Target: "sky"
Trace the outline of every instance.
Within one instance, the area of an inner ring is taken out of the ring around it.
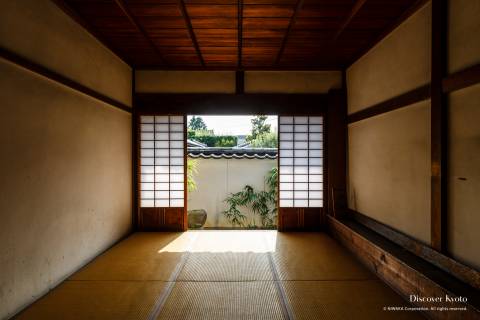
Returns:
[[[251,130],[251,124],[250,120],[255,116],[200,116],[204,121],[208,128],[208,129],[213,130],[216,135],[245,135],[250,134]],[[272,132],[277,130],[277,116],[268,116],[266,123],[271,125]],[[187,121],[189,122],[192,116],[188,116]]]

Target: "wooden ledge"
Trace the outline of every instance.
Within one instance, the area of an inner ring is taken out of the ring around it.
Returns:
[[[418,307],[445,307],[445,306],[462,308],[466,307],[466,311],[435,311],[431,310],[424,312],[427,316],[433,319],[478,319],[480,315],[480,296],[477,290],[467,285],[440,269],[409,252],[400,246],[355,221],[347,219],[341,221],[328,215],[327,223],[330,234],[347,248],[363,263],[373,272],[408,301],[411,294],[423,297],[443,297],[447,295],[454,298],[467,297],[467,303],[460,302],[443,304],[416,301],[412,304]]]

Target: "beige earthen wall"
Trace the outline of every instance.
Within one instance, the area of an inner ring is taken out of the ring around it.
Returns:
[[[457,259],[480,270],[480,233],[478,229],[480,222],[479,196],[480,192],[480,86],[479,84],[451,93],[448,98],[449,102],[449,162],[448,231],[447,247],[450,253]],[[449,5],[449,21],[448,56],[449,72],[455,72],[480,63],[480,43],[479,39],[480,29],[480,0],[450,0]]]
[[[348,125],[348,195],[349,207],[426,243],[430,243],[430,102],[426,101],[401,109]],[[353,64],[347,71],[348,109],[350,114],[399,95],[430,82],[431,5],[427,4],[404,22],[373,48]]]
[[[8,318],[47,292],[72,273],[127,234],[131,228],[131,115],[22,68],[0,58],[0,144],[2,148],[0,163],[0,319]],[[131,101],[131,69],[48,0],[23,0],[19,1],[4,1],[0,13],[0,45],[16,53],[128,105]]]

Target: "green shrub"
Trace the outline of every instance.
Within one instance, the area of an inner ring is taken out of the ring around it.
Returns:
[[[265,179],[267,190],[256,192],[253,187],[247,185],[239,192],[231,194],[223,201],[227,203],[228,207],[223,213],[225,217],[229,220],[233,227],[237,226],[241,227],[245,226],[246,215],[241,211],[241,207],[246,208],[250,208],[255,215],[259,215],[262,226],[262,228],[276,228],[276,223],[277,209],[276,202],[277,196],[278,168],[272,168],[268,173]],[[249,228],[257,228],[257,227],[254,221],[246,226]]]
[[[205,144],[209,147],[233,147],[237,145],[237,137],[235,136],[226,135],[218,136],[214,135],[212,130],[188,130],[188,138]]]

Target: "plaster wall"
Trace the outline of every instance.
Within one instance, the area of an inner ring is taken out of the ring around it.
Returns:
[[[105,47],[89,33],[58,8],[51,0],[20,0],[18,1],[2,1],[2,10],[0,10],[0,45],[14,52],[19,55],[61,74],[88,87],[126,104],[131,106],[131,68]]]
[[[410,17],[394,30],[379,43],[347,69],[348,114],[356,112],[399,95],[413,89],[430,82],[431,64],[430,60],[431,50],[431,4],[430,2]]]
[[[4,60],[0,58],[0,143],[2,150],[0,167],[0,319],[7,319],[46,293],[79,268],[130,232],[132,219],[131,204],[132,193],[131,140],[131,115]],[[3,1],[0,13],[0,46],[126,104],[131,102],[131,69],[48,0],[23,0],[19,1]]]
[[[388,113],[352,124],[348,129],[348,137],[349,157],[348,166],[349,178],[348,201],[349,207],[374,219],[388,225],[425,243],[430,243],[430,115],[429,101],[425,101]]]
[[[194,179],[197,185],[197,190],[188,193],[188,210],[199,209],[204,209],[207,213],[207,219],[205,227],[232,227],[229,221],[223,216],[222,212],[227,209],[227,205],[223,202],[230,193],[235,193],[241,191],[245,185],[253,186],[256,191],[265,190],[265,177],[270,169],[277,166],[277,161],[272,159],[204,159],[196,158],[198,173]],[[247,215],[246,224],[251,223],[254,218],[257,225],[261,226],[260,220],[248,210],[241,210]]]
[[[480,240],[480,234],[477,229],[480,224],[479,198],[480,188],[480,84],[472,86],[452,93],[449,99],[449,146],[448,171],[449,175],[448,206],[448,248],[454,257],[480,270],[480,251],[478,247]]]

